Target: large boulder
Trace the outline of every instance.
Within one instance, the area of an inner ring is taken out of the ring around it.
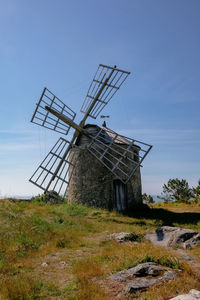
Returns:
[[[196,231],[194,230],[177,227],[166,226],[162,226],[157,229],[154,233],[148,234],[144,237],[149,240],[153,243],[153,244],[161,246],[172,246],[179,245],[185,248],[190,248],[194,246],[198,243],[200,242],[200,234]]]
[[[127,270],[123,270],[114,274],[110,275],[109,279],[110,279],[114,282],[118,282],[122,284],[122,289],[119,295],[121,295],[129,293],[135,293],[138,291],[144,291],[153,285],[165,281],[174,280],[177,276],[177,272],[175,271],[152,262],[148,262],[146,263],[142,263],[134,267]]]

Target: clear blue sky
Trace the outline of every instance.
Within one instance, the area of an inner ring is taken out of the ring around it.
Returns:
[[[1,103],[0,132],[0,195],[28,195],[37,194],[42,191],[32,185],[28,180],[39,163],[57,140],[57,135],[29,122],[44,85],[46,86],[74,110],[78,112],[84,99],[89,84],[99,63],[114,65],[132,72],[126,82],[103,112],[112,115],[108,122],[108,127],[125,135],[153,144],[153,149],[144,162],[142,170],[143,191],[152,194],[159,194],[164,183],[171,178],[186,178],[191,185],[196,185],[200,175],[200,12],[200,0],[104,0],[100,1],[94,0],[0,0],[0,99]],[[102,120],[97,118],[97,124],[101,124]],[[78,119],[82,116],[79,112]]]

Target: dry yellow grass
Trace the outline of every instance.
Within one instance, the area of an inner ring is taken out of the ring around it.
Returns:
[[[154,208],[150,211],[142,211],[129,217],[115,213],[74,205],[70,206],[66,204],[56,205],[51,205],[39,203],[32,203],[0,201],[0,282],[2,299],[19,300],[39,299],[98,300],[116,299],[109,289],[109,274],[134,266],[143,261],[154,261],[175,268],[182,268],[181,275],[176,280],[154,287],[143,293],[136,294],[134,299],[147,299],[164,300],[195,288],[200,289],[199,273],[198,266],[200,265],[199,252],[200,247],[187,252],[197,258],[192,266],[179,260],[180,254],[174,249],[170,249],[156,247],[144,240],[140,242],[120,244],[106,238],[108,234],[115,232],[133,232],[137,234],[143,234],[163,224],[168,225],[176,224],[185,227],[200,229],[199,216],[194,206],[186,206],[187,213],[184,212],[184,206],[173,207],[169,206],[170,210]],[[60,261],[66,261],[67,267],[61,268]],[[48,268],[41,267],[42,262],[48,262]],[[127,299],[133,299],[130,294]],[[189,207],[192,209],[190,214]]]

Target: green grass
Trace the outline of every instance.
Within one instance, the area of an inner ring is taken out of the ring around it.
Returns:
[[[142,258],[141,263],[152,262],[165,266],[166,266],[173,269],[183,270],[183,265],[179,260],[178,258],[174,257],[172,257],[162,256],[158,258],[147,253],[143,259]]]
[[[175,225],[200,230],[200,208],[196,206],[184,206],[174,206],[170,205],[162,207],[153,206],[133,213],[129,216],[103,210],[90,208],[76,204],[70,205],[64,203],[51,205],[40,201],[26,202],[21,201],[1,200],[0,205],[0,282],[2,299],[21,299],[25,300],[34,299],[77,299],[83,300],[96,299],[106,300],[112,298],[103,286],[107,283],[107,276],[112,273],[135,266],[142,262],[152,261],[174,269],[182,269],[182,280],[176,279],[177,286],[176,291],[180,293],[187,288],[200,288],[200,283],[196,275],[187,263],[180,262],[179,257],[175,257],[174,250],[156,247],[144,239],[144,234],[149,230],[153,230],[162,225]],[[109,234],[122,231],[130,233],[128,240],[132,240],[132,243],[119,244],[105,237]],[[169,285],[167,290],[160,288],[159,292],[152,288],[146,294],[148,299],[160,299],[157,295],[162,295],[163,300],[174,294]],[[192,250],[192,255],[198,259],[200,247]],[[58,263],[66,260],[67,266],[63,267]],[[42,262],[48,262],[48,267],[42,267]],[[140,294],[137,299],[143,299],[144,294]]]

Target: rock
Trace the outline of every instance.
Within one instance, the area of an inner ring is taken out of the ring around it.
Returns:
[[[200,291],[193,289],[191,290],[190,290],[189,294],[193,296],[194,297],[196,297],[196,299],[200,299]]]
[[[200,234],[198,234],[194,236],[185,242],[183,246],[185,247],[183,248],[189,249],[193,247],[200,242]]]
[[[187,294],[180,295],[174,298],[169,299],[172,300],[193,300],[200,299],[200,291],[193,289],[191,290],[189,290],[191,291]]]
[[[140,290],[140,291],[144,291],[145,290],[151,286],[155,284],[159,281],[158,279],[150,278],[143,278],[141,279],[137,278],[137,279],[129,281],[126,285],[125,289],[123,291],[124,294],[131,293],[135,293]]]
[[[178,244],[182,244],[192,238],[198,234],[199,233],[193,230],[181,228],[178,228],[178,229],[175,233],[173,237],[173,240],[171,244],[172,246]]]
[[[133,241],[131,242],[136,241],[137,241],[138,238],[140,238],[139,235],[134,234],[136,233],[121,232],[122,233],[114,233],[107,236],[107,238],[114,239],[118,242],[120,242],[118,243]]]
[[[68,264],[64,261],[60,261],[59,264],[63,267],[67,266]]]
[[[140,279],[138,278],[127,283],[127,284],[123,292],[126,293],[135,293],[140,290],[140,291],[144,291],[148,288],[152,286],[157,283],[159,283],[163,281],[167,281],[175,279],[177,276],[177,274],[173,271],[166,271],[163,275],[163,276],[156,278],[144,278]]]
[[[179,247],[176,251],[181,254],[186,255],[188,253],[186,251],[180,248]]]
[[[143,263],[138,265],[138,266],[131,268],[127,270],[123,270],[117,273],[113,274],[109,277],[112,281],[120,282],[123,283],[124,288],[120,294],[121,295],[123,295],[127,293],[134,293],[138,291],[139,290],[145,290],[151,286],[157,283],[159,283],[163,281],[167,281],[175,279],[177,277],[177,273],[174,271],[156,264],[156,263],[149,262],[147,263]]]
[[[153,244],[163,246],[168,246],[170,242],[172,236],[177,229],[176,227],[174,227],[164,226],[159,228],[153,233],[145,235],[145,238],[151,241]]]
[[[130,234],[126,232],[122,232],[120,233],[114,233],[107,236],[107,238],[114,239],[118,242],[123,242],[125,237],[129,235]]]
[[[40,265],[43,267],[48,267],[48,264],[45,262],[44,262]]]
[[[180,257],[179,260],[188,261],[193,261],[196,259],[194,257],[188,256],[183,256],[185,257]]]
[[[179,245],[185,248],[189,248],[196,245],[196,244],[200,242],[200,234],[196,231],[189,229],[182,228],[178,227],[162,226],[155,231],[155,233],[149,234],[146,235],[145,238],[151,241],[153,244],[163,246],[172,246]]]
[[[134,276],[138,277],[151,276],[156,276],[160,275],[163,271],[163,270],[160,266],[155,263],[149,262],[145,263],[142,263],[135,267],[130,269]]]
[[[177,277],[177,273],[175,271],[169,270],[165,272],[161,278],[161,280],[165,280],[168,281],[173,280]],[[180,273],[180,270],[179,271]]]
[[[150,262],[148,263],[143,263],[138,265],[138,266],[125,270],[119,272],[111,275],[110,277],[112,280],[121,281],[121,282],[131,278],[135,276],[136,277],[155,276],[156,276],[160,275],[163,271],[163,269],[155,263]]]

